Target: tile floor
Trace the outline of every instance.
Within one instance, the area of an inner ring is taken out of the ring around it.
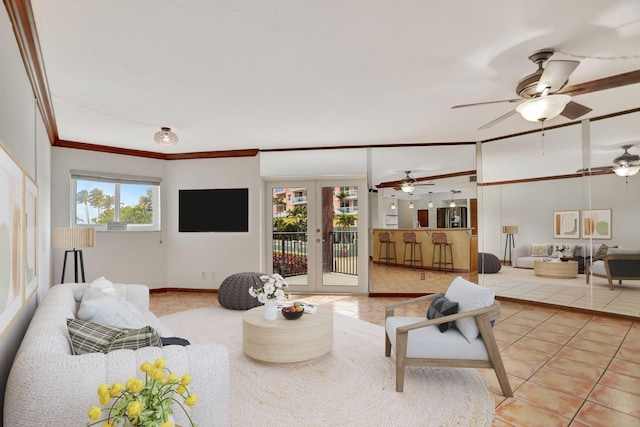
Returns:
[[[496,408],[495,426],[608,426],[640,426],[640,321],[627,320],[600,315],[589,314],[519,302],[503,301],[501,316],[495,327],[495,333],[514,393],[514,398],[504,399],[492,370],[478,369],[493,391]],[[364,295],[305,295],[296,296],[312,303],[331,305],[336,312],[379,325],[384,324],[384,307],[392,302],[406,299],[406,297],[371,297]],[[191,309],[218,305],[216,294],[211,292],[172,291],[151,294],[151,310],[158,316]],[[425,307],[407,312],[424,316]],[[451,279],[443,275],[442,282],[447,283]]]

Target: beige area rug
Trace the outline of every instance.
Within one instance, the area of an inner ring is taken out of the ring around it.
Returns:
[[[242,312],[215,307],[188,311],[165,316],[161,320],[177,336],[189,339],[192,343],[211,342],[224,344],[230,352],[230,426],[482,426],[491,426],[494,415],[494,401],[486,383],[474,369],[461,369],[414,367],[407,368],[403,393],[395,392],[395,359],[384,357],[384,328],[336,313],[334,319],[334,344],[332,352],[312,361],[283,364],[257,362],[242,353]]]

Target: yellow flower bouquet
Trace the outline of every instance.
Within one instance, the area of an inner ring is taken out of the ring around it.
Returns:
[[[189,392],[187,387],[191,382],[191,375],[185,374],[181,377],[170,372],[165,366],[165,358],[159,358],[154,363],[144,362],[139,369],[146,374],[144,379],[133,377],[129,379],[124,387],[120,381],[110,387],[106,384],[99,385],[97,393],[102,408],[95,406],[91,407],[88,413],[89,418],[96,422],[88,422],[86,426],[93,426],[103,422],[102,427],[113,427],[120,424],[127,426],[160,427],[173,427],[174,423],[168,419],[173,412],[172,405],[175,403],[181,407],[189,420],[191,427],[195,426],[184,405],[192,407],[196,404],[197,396]],[[106,411],[106,418],[102,413]]]

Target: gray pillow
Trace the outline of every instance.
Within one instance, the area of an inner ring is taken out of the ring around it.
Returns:
[[[444,296],[444,294],[440,293],[433,299],[427,311],[427,319],[435,319],[449,315],[456,314],[458,311],[458,303],[451,301]],[[445,332],[450,327],[452,322],[447,322],[436,325],[441,332]]]

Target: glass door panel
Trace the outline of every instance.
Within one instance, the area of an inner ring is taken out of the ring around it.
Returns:
[[[271,186],[268,190],[271,195],[271,228],[270,232],[271,248],[271,260],[272,272],[282,275],[291,286],[309,286],[308,266],[309,252],[308,215],[309,185],[303,183],[288,183],[288,186]]]
[[[271,222],[266,238],[268,251],[267,255],[273,272],[281,274],[289,284],[292,292],[341,292],[362,293],[367,292],[366,275],[362,276],[361,271],[366,270],[366,240],[358,237],[358,217],[365,218],[359,208],[367,203],[360,203],[358,189],[365,188],[366,182],[338,180],[334,181],[317,180],[313,181],[267,182],[266,191],[272,198],[268,206],[268,217]]]

